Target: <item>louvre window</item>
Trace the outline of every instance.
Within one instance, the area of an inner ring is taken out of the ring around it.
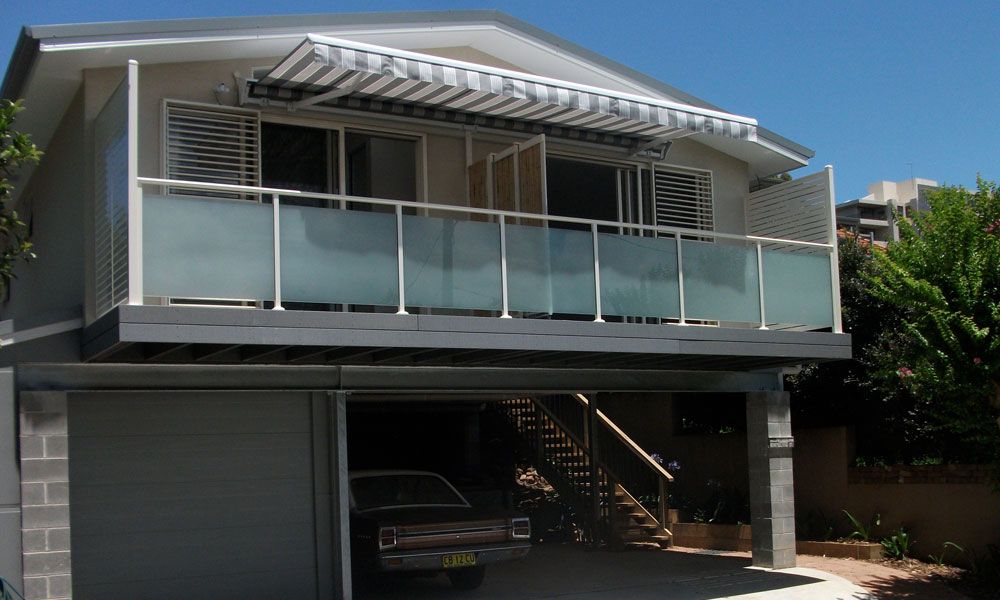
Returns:
[[[206,108],[168,102],[166,106],[166,178],[188,181],[253,186],[258,185],[260,169],[259,149],[260,129],[258,116],[255,112],[221,108]],[[233,193],[205,192],[170,190],[175,193],[235,198],[244,196]]]
[[[654,187],[656,225],[662,226],[694,229],[706,231],[714,231],[713,199],[711,174],[706,172],[656,167]]]

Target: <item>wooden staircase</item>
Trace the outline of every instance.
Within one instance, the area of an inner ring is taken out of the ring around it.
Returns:
[[[582,521],[586,541],[614,546],[654,545],[664,548],[672,544],[672,535],[666,525],[666,484],[673,479],[666,471],[601,412],[590,408],[589,400],[581,394],[511,399],[496,403],[497,412],[509,424],[522,451],[534,458],[535,467],[563,497],[573,504]]]

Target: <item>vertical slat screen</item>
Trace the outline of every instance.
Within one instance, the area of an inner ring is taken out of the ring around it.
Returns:
[[[94,188],[95,210],[94,232],[95,248],[95,310],[98,317],[128,298],[128,85],[124,80],[112,95],[95,120]]]
[[[259,149],[260,131],[258,115],[254,112],[223,108],[206,108],[168,102],[166,107],[165,174],[167,178],[190,181],[254,186],[258,185],[260,169]],[[183,194],[232,198],[253,197],[234,193],[184,191]]]
[[[831,201],[828,176],[822,171],[812,175],[783,183],[750,193],[747,211],[747,229],[749,235],[826,244],[832,240]],[[771,244],[766,248],[811,253],[816,250],[798,246]]]
[[[653,189],[655,204],[655,223],[660,226],[686,228],[707,231],[714,231],[714,212],[711,174],[706,172],[656,166]]]

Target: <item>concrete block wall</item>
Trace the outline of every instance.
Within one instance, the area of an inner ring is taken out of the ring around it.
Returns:
[[[24,595],[27,600],[69,599],[72,594],[71,577],[67,405],[66,393],[21,393],[20,404],[21,479],[21,511]]]
[[[747,436],[752,536],[752,559],[755,566],[779,569],[795,567],[795,520],[793,474],[793,441],[791,429],[789,396],[787,392],[757,392],[747,394]]]

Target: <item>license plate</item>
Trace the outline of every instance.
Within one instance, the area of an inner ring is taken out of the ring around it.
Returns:
[[[442,568],[453,568],[475,566],[476,564],[476,553],[461,553],[444,555],[442,558]]]

